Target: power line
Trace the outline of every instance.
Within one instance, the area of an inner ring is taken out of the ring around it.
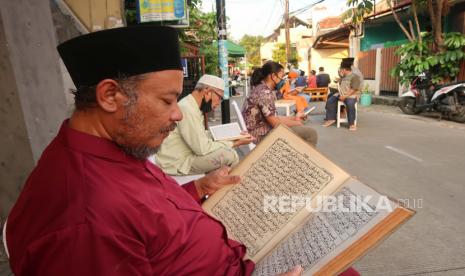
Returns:
[[[268,16],[268,20],[267,20],[261,33],[263,33],[265,30],[267,26],[270,21],[272,16],[274,15],[274,11],[276,7],[277,2],[282,0],[276,0],[274,3],[272,10],[269,17]]]
[[[304,12],[310,9],[316,5],[322,2],[324,2],[324,0],[317,0],[317,1],[308,5],[291,12],[290,11],[290,15],[296,15]]]

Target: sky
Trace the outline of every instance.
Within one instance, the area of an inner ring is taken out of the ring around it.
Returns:
[[[228,31],[232,36],[232,40],[239,40],[244,34],[268,36],[279,26],[284,12],[284,0],[225,0],[226,12],[229,19],[227,23]],[[289,0],[289,7],[290,12],[306,6],[317,1],[315,0]],[[323,4],[332,9],[338,11],[345,6],[346,0],[324,0]],[[206,12],[216,11],[216,0],[202,0],[202,10]],[[312,17],[310,11],[299,14],[298,17],[303,19]]]

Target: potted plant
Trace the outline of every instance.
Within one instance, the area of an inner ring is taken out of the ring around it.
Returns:
[[[360,104],[363,106],[370,106],[372,102],[372,93],[369,89],[369,85],[367,83],[362,91],[362,93],[360,99]]]

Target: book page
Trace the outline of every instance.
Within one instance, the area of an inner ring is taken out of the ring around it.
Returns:
[[[351,178],[333,195],[339,200],[336,210],[330,210],[330,205],[323,206],[329,202],[322,200],[317,211],[312,214],[307,221],[278,246],[270,254],[257,264],[254,275],[274,275],[288,271],[297,265],[301,265],[304,269],[304,275],[312,275],[319,271],[322,267],[367,233],[371,229],[386,218],[389,214],[400,206],[358,181]],[[357,209],[355,203],[357,197],[365,201],[366,205],[360,204]]]
[[[206,211],[224,224],[230,238],[240,241],[247,247],[247,257],[256,262],[260,260],[311,213],[305,208],[301,207],[296,208],[295,212],[279,213],[267,211],[267,203],[274,198],[299,196],[311,198],[317,194],[328,195],[335,191],[349,176],[319,153],[311,146],[302,140],[286,127],[279,126],[266,136],[264,140],[236,167],[232,170],[231,174],[241,176],[240,184],[223,188],[206,201],[203,206]]]
[[[234,140],[239,139],[244,137],[244,135],[241,135],[241,130],[238,123],[236,122],[234,123],[226,124],[214,126],[209,127],[211,133],[213,138],[215,141],[224,140]]]

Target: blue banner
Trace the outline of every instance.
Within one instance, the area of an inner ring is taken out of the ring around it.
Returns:
[[[182,61],[181,62],[183,69],[183,74],[184,78],[187,78],[188,76],[188,71],[187,60],[188,59],[184,58],[180,60]]]
[[[224,99],[229,99],[230,97],[229,88],[229,84],[228,63],[228,52],[226,46],[227,40],[220,40],[218,41],[219,61],[219,68],[221,72],[221,78],[224,80],[225,84],[224,95]]]

